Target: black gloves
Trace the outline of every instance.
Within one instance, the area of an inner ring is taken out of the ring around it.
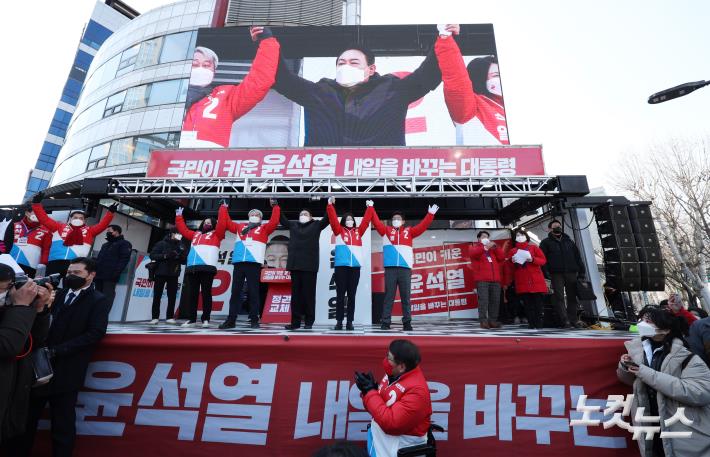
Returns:
[[[32,201],[34,203],[42,203],[40,202],[44,199],[44,195],[42,191],[38,192],[33,196]]]
[[[269,38],[274,36],[270,28],[271,27],[264,27],[262,32],[261,33],[258,37],[258,41]]]
[[[355,381],[358,388],[363,396],[368,392],[377,388],[377,384],[371,371],[367,374],[355,371]]]
[[[108,211],[112,213],[115,213],[117,211],[119,204],[117,203],[115,203],[108,207]]]

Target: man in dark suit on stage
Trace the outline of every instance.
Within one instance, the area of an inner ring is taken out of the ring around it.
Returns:
[[[32,446],[39,419],[46,404],[50,405],[51,434],[53,449],[53,457],[72,456],[76,432],[75,425],[76,417],[75,408],[78,392],[82,387],[90,359],[97,344],[106,333],[110,305],[104,295],[94,289],[93,283],[96,273],[96,262],[89,258],[79,257],[71,261],[64,282],[64,288],[58,292],[52,308],[52,320],[46,344],[51,357],[54,375],[49,384],[33,390],[28,417],[27,433],[17,442],[17,455],[31,455]]]

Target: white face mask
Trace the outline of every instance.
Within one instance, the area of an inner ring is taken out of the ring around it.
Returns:
[[[344,64],[337,67],[336,72],[336,82],[342,86],[347,87],[351,87],[363,82],[365,79],[365,70],[351,66],[351,65]]]
[[[179,241],[182,240],[183,236],[179,233],[174,235],[174,238]]]
[[[637,324],[637,328],[640,336],[645,337],[654,337],[657,333],[657,328],[652,325],[644,321],[642,321]]]
[[[84,221],[82,219],[78,218],[75,218],[71,219],[70,223],[72,226],[79,227],[83,225],[84,225]]]
[[[28,216],[28,220],[32,222],[38,222],[38,219],[36,215],[35,214],[31,214]]]
[[[213,81],[214,77],[214,73],[213,71],[203,67],[196,67],[198,68],[193,68],[190,76],[189,85],[196,86],[204,87],[209,85]]]
[[[300,215],[302,216],[299,216],[299,222],[304,224],[309,222],[312,219],[309,217],[304,215]]]
[[[490,240],[486,237],[482,237],[480,241],[483,245],[488,245],[490,242]]]
[[[345,224],[347,228],[351,228],[354,227],[354,221],[352,220],[346,220]]]
[[[525,236],[519,236],[521,235],[517,236],[516,237],[516,242],[523,243],[525,243],[527,240]]]
[[[494,77],[489,79],[488,79],[486,83],[487,90],[491,93],[498,96],[502,96],[502,91],[500,77]]]
[[[402,226],[402,220],[396,219],[391,221],[393,222],[392,223],[393,227],[398,228]]]
[[[255,224],[259,223],[261,222],[261,218],[258,216],[250,216],[249,218],[249,222]]]

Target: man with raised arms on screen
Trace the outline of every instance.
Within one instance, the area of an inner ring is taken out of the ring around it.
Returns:
[[[375,56],[370,50],[359,46],[351,46],[341,52],[336,61],[336,79],[324,78],[317,82],[307,80],[293,73],[281,59],[276,77],[275,90],[304,108],[305,130],[304,146],[405,146],[405,121],[409,104],[419,99],[437,87],[442,79],[434,52],[430,52],[420,66],[414,72],[403,78],[391,74],[381,75],[376,71]],[[446,30],[458,33],[459,25],[448,25]]]
[[[198,46],[194,51],[186,104],[186,113],[182,127],[180,147],[225,148],[229,146],[232,127],[234,121],[245,115],[266,96],[274,81],[279,59],[279,44],[266,27],[252,27],[250,31],[253,41],[259,41],[258,49],[250,70],[241,83],[236,85],[213,85],[218,59],[217,55],[209,48]]]

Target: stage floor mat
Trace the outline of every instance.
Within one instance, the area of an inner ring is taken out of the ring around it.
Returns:
[[[108,334],[130,334],[217,335],[297,335],[354,337],[361,336],[446,336],[469,337],[496,337],[585,338],[624,339],[634,337],[638,334],[628,332],[608,330],[572,329],[544,328],[540,330],[527,328],[527,324],[504,325],[501,329],[480,329],[478,320],[474,319],[428,319],[413,323],[413,331],[404,332],[401,322],[393,322],[391,330],[381,330],[379,325],[354,324],[354,331],[335,331],[332,325],[315,325],[309,330],[301,329],[294,331],[286,331],[283,324],[262,323],[259,329],[251,329],[248,321],[239,320],[235,329],[221,330],[217,328],[222,321],[211,321],[210,328],[197,327],[193,328],[183,328],[178,325],[170,325],[162,321],[156,325],[151,325],[147,322],[119,323],[109,324]]]

